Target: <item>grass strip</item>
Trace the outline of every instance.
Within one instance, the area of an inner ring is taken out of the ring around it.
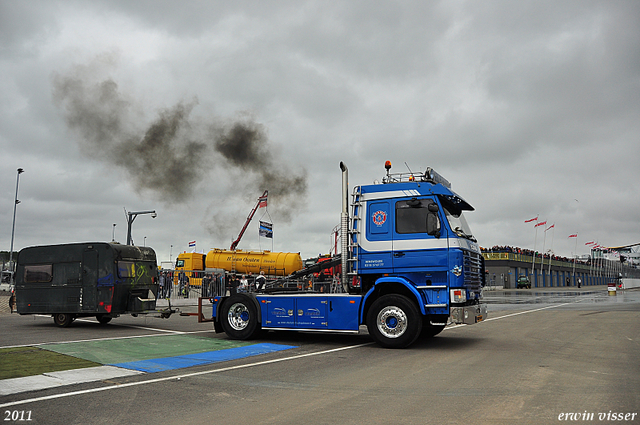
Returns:
[[[67,370],[100,366],[101,364],[86,360],[34,347],[19,347],[15,348],[10,348],[0,349],[0,379],[6,379],[37,375],[44,373]]]

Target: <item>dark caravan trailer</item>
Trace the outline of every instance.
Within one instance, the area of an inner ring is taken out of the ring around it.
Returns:
[[[158,290],[156,255],[152,248],[97,242],[27,247],[18,252],[16,277],[15,281],[17,309],[19,314],[51,314],[57,326],[66,327],[79,317],[95,316],[102,325],[121,314],[136,314],[150,312],[156,309],[156,297]]]

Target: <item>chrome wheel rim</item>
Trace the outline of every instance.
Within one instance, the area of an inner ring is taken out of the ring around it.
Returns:
[[[397,338],[404,334],[408,326],[408,321],[407,316],[403,310],[395,306],[388,306],[379,311],[377,318],[377,329],[385,338]]]
[[[228,322],[231,327],[236,331],[240,331],[244,329],[248,326],[250,318],[249,310],[247,308],[243,303],[235,303],[229,308],[228,315]]]

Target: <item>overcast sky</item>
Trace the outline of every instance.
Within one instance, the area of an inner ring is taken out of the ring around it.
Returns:
[[[273,250],[301,253],[304,258],[330,251],[332,230],[340,220],[340,160],[349,166],[351,186],[370,183],[384,175],[384,160],[393,161],[393,171],[435,169],[449,179],[454,190],[477,209],[466,217],[481,246],[508,245],[534,249],[534,227],[523,221],[536,217],[556,226],[545,233],[538,227],[537,250],[553,248],[557,255],[571,256],[577,243],[567,236],[578,232],[577,253],[587,254],[586,241],[611,246],[640,243],[640,2],[634,1],[224,1],[0,1],[0,250],[9,250],[17,169],[21,166],[14,249],[41,244],[111,240],[115,226],[115,240],[126,243],[125,211],[157,210],[157,219],[141,214],[133,224],[134,242],[155,248],[160,262],[188,249],[188,241],[197,241],[197,251],[229,247],[263,189],[271,191],[267,215],[260,209],[238,248],[272,250],[272,241],[258,236],[258,219],[274,222]]]

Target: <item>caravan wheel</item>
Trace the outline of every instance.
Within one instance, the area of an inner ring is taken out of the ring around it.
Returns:
[[[67,327],[73,322],[74,318],[71,314],[65,313],[58,313],[53,315],[54,322],[57,326],[62,327]]]

